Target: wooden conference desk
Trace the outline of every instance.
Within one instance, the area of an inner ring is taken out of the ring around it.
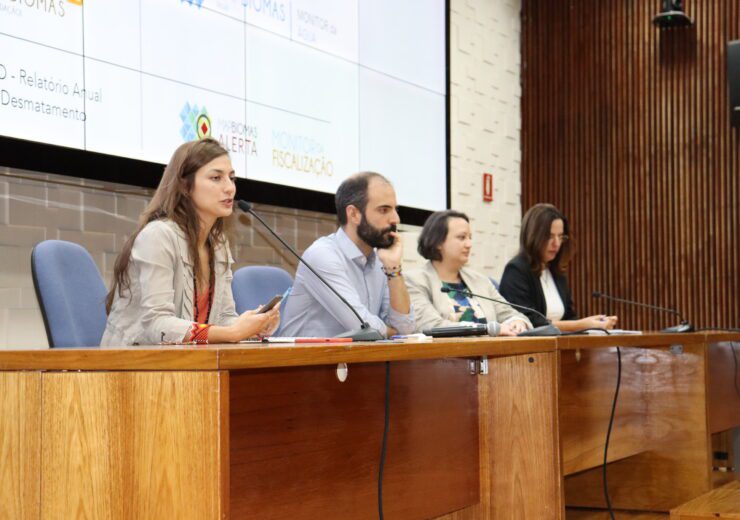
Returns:
[[[609,450],[608,481],[612,505],[616,508],[638,510],[667,511],[700,495],[725,482],[712,474],[712,454],[711,435],[740,425],[740,378],[732,353],[740,359],[740,334],[714,333],[677,334],[657,334],[611,337],[564,337],[558,339],[561,372],[559,425],[562,450],[562,470],[565,477],[565,499],[568,506],[605,507],[601,469],[604,442],[617,374],[616,346],[622,346],[622,381]]]
[[[464,339],[418,343],[250,347],[232,346],[0,351],[0,518],[196,518],[377,518],[377,477],[383,425],[385,363],[391,360],[390,431],[384,482],[384,508],[388,518],[508,518],[514,510],[529,518],[557,518],[562,510],[557,441],[556,393],[557,371],[555,339]],[[489,357],[489,375],[471,375],[468,358]],[[350,363],[347,381],[341,384],[335,374],[339,363]]]
[[[616,375],[615,345],[623,346],[622,387],[610,449],[609,484],[615,506],[664,511],[711,489],[709,433],[740,424],[740,401],[734,390],[732,356],[727,343],[740,335],[650,335],[607,337],[460,339],[420,343],[250,347],[236,346],[0,351],[0,518],[376,518],[376,483],[383,423],[384,361],[391,361],[390,433],[384,487],[385,512],[389,518],[537,518],[564,518],[564,505],[602,506],[599,466]],[[471,376],[470,358],[488,357],[488,375]],[[349,363],[348,380],[341,384],[336,377],[336,363]]]

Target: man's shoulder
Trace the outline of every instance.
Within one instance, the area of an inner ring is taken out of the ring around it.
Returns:
[[[316,240],[306,249],[302,255],[303,259],[307,261],[313,266],[330,265],[334,265],[341,262],[341,251],[336,242],[334,234],[324,236],[320,237]]]

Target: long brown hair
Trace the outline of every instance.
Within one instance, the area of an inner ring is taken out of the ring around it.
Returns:
[[[550,233],[552,222],[558,219],[562,220],[564,225],[564,234],[570,238],[563,242],[557,255],[548,265],[559,273],[564,273],[573,255],[574,249],[572,239],[569,235],[569,224],[563,213],[551,204],[540,203],[531,207],[525,214],[522,221],[520,236],[520,253],[525,255],[529,261],[531,269],[537,274],[541,273],[543,264],[542,251],[550,238]]]
[[[185,143],[176,149],[164,171],[161,181],[152,199],[140,216],[138,228],[128,239],[116,260],[114,267],[113,285],[106,299],[106,311],[110,312],[116,290],[121,295],[130,288],[130,280],[128,270],[133,245],[137,236],[146,225],[155,220],[168,219],[176,223],[187,236],[189,253],[194,265],[198,283],[202,281],[198,244],[200,221],[191,197],[196,172],[211,161],[228,153],[216,140],[209,138]],[[224,241],[226,228],[230,224],[232,219],[218,218],[210,231],[211,258],[216,244]]]

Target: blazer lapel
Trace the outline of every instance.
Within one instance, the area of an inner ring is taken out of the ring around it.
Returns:
[[[441,292],[442,283],[431,261],[427,261],[424,269],[425,275],[429,281],[428,286],[430,289],[431,294],[430,295],[433,306],[439,312],[447,319],[451,319],[454,315],[454,307],[452,301],[447,294]]]
[[[178,226],[174,224],[177,229],[179,255],[182,268],[182,276],[181,283],[182,291],[179,291],[182,299],[181,303],[180,314],[183,319],[194,320],[194,295],[193,274],[194,276],[193,262],[190,257],[186,238]],[[177,280],[175,280],[175,296],[177,299],[178,293]]]
[[[228,246],[228,242],[225,241],[217,246],[215,251],[214,270],[215,285],[214,290],[213,307],[211,313],[211,319],[216,320],[218,315],[221,311],[223,303],[223,295],[225,291],[224,285],[227,283],[225,273],[230,268],[234,261]]]

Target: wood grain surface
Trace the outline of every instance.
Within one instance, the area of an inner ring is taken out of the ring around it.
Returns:
[[[0,370],[195,370],[236,369],[335,364],[339,362],[354,363],[483,356],[492,357],[554,351],[556,347],[556,338],[494,338],[486,336],[478,337],[437,339],[429,342],[358,343],[276,344],[219,344],[203,346],[148,346],[121,348],[56,349],[28,349],[14,350],[0,349]]]
[[[584,509],[566,508],[566,520],[610,520],[610,516],[608,511],[602,510]],[[642,512],[630,511],[615,511],[615,520],[669,520],[669,513]]]
[[[568,475],[599,466],[603,463],[604,442],[610,416],[612,400],[617,378],[617,356],[615,347],[575,351],[566,350],[560,353],[561,364],[560,417],[560,433],[563,461],[563,474]],[[650,357],[645,358],[644,349],[624,348],[622,354],[622,379],[620,387],[619,405],[615,414],[615,420],[609,448],[609,461],[615,461],[646,451],[647,425],[648,417],[647,402],[644,398],[645,382],[641,363],[653,361]]]
[[[646,428],[643,438],[644,452],[610,463],[608,469],[608,480],[612,504],[620,509],[666,511],[710,490],[711,449],[706,408],[706,382],[705,347],[701,344],[683,345],[683,353],[673,354],[666,348],[645,349],[630,363],[623,367],[623,383],[634,377],[641,378],[644,383],[641,399],[644,399]],[[605,507],[600,467],[567,477],[565,483],[567,505],[587,507]],[[612,380],[601,385],[594,381],[594,386],[587,390],[605,409],[610,407],[614,389]],[[616,374],[616,360],[612,359],[612,370]],[[561,391],[561,399],[567,399]]]
[[[557,392],[557,356],[554,352],[522,356],[516,356],[489,360],[489,374],[479,376],[481,460],[481,509],[479,519],[526,519],[561,519],[564,515],[560,471],[560,452],[558,442]]]
[[[435,518],[434,520],[479,520],[482,516],[480,509],[480,503],[475,505],[444,515]]]
[[[708,336],[704,333],[692,333],[670,334],[658,332],[645,332],[640,334],[612,335],[599,334],[595,335],[574,335],[557,337],[557,350],[591,349],[609,347],[662,347],[674,344],[680,345],[689,344],[704,344]],[[740,339],[740,333],[736,336]]]
[[[218,350],[189,346],[179,346],[157,347],[150,346],[115,349],[111,348],[26,349],[18,350],[0,349],[0,370],[215,370],[218,365]]]
[[[671,511],[671,520],[736,519],[740,519],[740,482],[733,481],[723,486],[715,489],[676,508]]]
[[[661,31],[650,22],[660,10],[660,1],[528,0],[522,3],[522,156],[521,171],[523,211],[539,202],[552,202],[568,216],[577,253],[568,272],[575,304],[582,317],[602,312],[619,315],[622,328],[654,330],[679,323],[675,315],[592,299],[592,291],[603,291],[619,297],[676,308],[697,326],[737,327],[740,314],[740,180],[740,128],[731,126],[726,61],[727,42],[740,39],[740,0],[698,0],[682,2],[695,25]]]
[[[383,425],[385,364],[350,364],[347,382],[338,382],[335,366],[266,369],[230,373],[231,439],[231,514],[233,518],[342,518],[377,518],[377,482]],[[387,518],[432,518],[468,507],[479,502],[478,416],[477,377],[469,374],[467,360],[435,360],[391,363],[390,426],[384,483],[384,509]]]
[[[40,455],[41,435],[41,373],[0,372],[0,519],[9,520],[39,518],[41,459]]]
[[[79,519],[160,519],[164,518],[195,519],[220,518],[220,458],[223,454],[219,439],[220,414],[220,374],[215,372],[67,373],[42,374],[42,445],[41,518]]]
[[[740,425],[740,337],[737,341],[709,342],[708,349],[709,379],[709,411],[710,433],[722,432]]]
[[[422,359],[454,358],[486,356],[493,357],[555,351],[556,345],[556,338],[511,338],[495,337],[484,337],[452,338],[442,338],[427,342],[372,343],[324,344],[309,345],[275,344],[265,347],[226,347],[219,350],[219,367],[225,370],[287,366],[302,366],[338,363],[357,363]]]

